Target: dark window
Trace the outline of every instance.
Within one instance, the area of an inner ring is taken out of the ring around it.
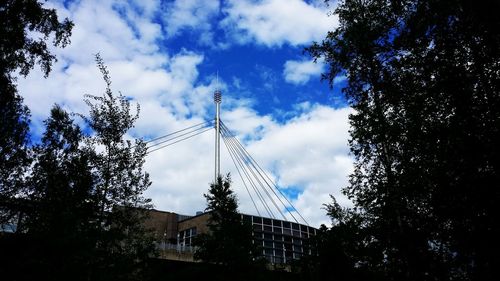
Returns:
[[[262,239],[263,234],[259,232],[254,232],[252,233],[254,237],[254,238],[258,239]]]
[[[253,244],[259,246],[259,247],[263,247],[264,245],[264,241],[260,240],[253,240]]]
[[[302,243],[301,239],[294,238],[293,240],[293,244],[296,245],[301,245],[302,244],[301,241]]]
[[[254,231],[262,231],[262,225],[256,224],[254,224],[253,227]]]
[[[268,233],[264,233],[264,239],[267,240],[273,240],[273,238],[272,234]]]
[[[194,236],[197,234],[197,228],[196,227],[192,228],[192,230],[191,235]]]
[[[264,244],[264,246],[267,247],[272,248],[273,246],[273,242],[271,241],[266,241],[265,239]]]
[[[272,232],[272,227],[267,225],[264,225],[264,231],[271,232]]]
[[[300,232],[298,231],[293,231],[293,236],[298,237],[300,237]]]
[[[283,249],[283,243],[275,242],[274,245],[275,249]]]
[[[263,224],[262,223],[262,218],[260,217],[253,216],[253,223]]]
[[[273,226],[277,226],[281,227],[282,226],[282,222],[279,220],[273,220]]]
[[[273,232],[278,233],[282,234],[280,233],[282,233],[282,228],[280,227],[273,227]]]
[[[291,228],[291,226],[290,222],[283,222],[283,227],[286,228]]]
[[[310,234],[314,234],[315,233],[315,229],[313,227],[309,227],[309,232]]]
[[[292,245],[290,244],[284,244],[284,248],[288,251],[291,251],[292,249]]]
[[[291,235],[291,230],[289,229],[285,229],[287,228],[283,229],[283,234],[290,235]]]
[[[282,257],[283,255],[283,250],[275,250],[275,256]]]
[[[271,219],[265,218],[263,218],[263,224],[271,225],[272,223],[271,224]]]
[[[300,225],[300,230],[304,232],[307,232],[308,231],[308,227],[304,225]]]
[[[295,223],[292,223],[292,229],[297,230],[299,230],[299,225]]]
[[[302,251],[302,247],[300,246],[294,245],[293,248],[294,251],[297,252],[301,253]]]
[[[244,215],[243,216],[243,222],[250,223],[252,222],[251,217],[252,216]]]
[[[302,233],[302,238],[308,238],[309,236],[307,233],[303,232]]]
[[[277,241],[282,241],[283,240],[283,236],[281,235],[279,235],[275,234],[274,236],[274,240]]]
[[[270,255],[271,257],[274,253],[273,254],[273,249],[264,249],[264,254],[266,255]]]
[[[287,242],[291,243],[292,242],[292,238],[289,236],[285,236],[283,237],[285,242]]]

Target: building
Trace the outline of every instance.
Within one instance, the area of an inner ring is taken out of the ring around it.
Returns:
[[[266,258],[271,264],[282,264],[299,259],[304,255],[310,254],[310,250],[308,244],[308,239],[316,234],[316,229],[312,227],[305,225],[287,221],[251,215],[241,214],[242,221],[250,223],[252,226],[253,242],[262,248],[262,256]],[[198,212],[196,216],[185,216],[170,212],[165,212],[151,209],[150,218],[146,225],[154,230],[157,241],[161,241],[160,248],[164,250],[165,258],[185,260],[193,260],[192,255],[194,251],[192,247],[193,239],[198,234],[208,232],[208,221],[211,214]]]

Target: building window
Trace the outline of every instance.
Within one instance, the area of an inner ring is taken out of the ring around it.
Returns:
[[[178,235],[178,244],[182,245],[183,246],[190,246],[192,243],[192,238],[197,235],[197,231],[196,227],[192,227],[183,231],[180,231]]]

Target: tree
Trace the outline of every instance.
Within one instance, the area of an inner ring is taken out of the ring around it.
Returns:
[[[42,70],[47,77],[51,69],[52,63],[56,61],[56,57],[49,52],[46,41],[53,35],[52,45],[64,47],[70,43],[70,39],[73,23],[66,18],[60,23],[55,9],[47,9],[43,7],[43,4],[35,0],[0,0],[0,17],[1,21],[0,28],[0,70],[1,74],[0,83],[2,91],[5,89],[5,85],[13,84],[14,80],[11,73],[18,69],[21,75],[26,76],[36,63],[40,64]],[[31,34],[37,33],[41,36],[37,39]]]
[[[42,138],[42,143],[34,148],[34,156],[36,160],[29,181],[29,193],[28,202],[31,207],[27,213],[25,224],[30,248],[30,262],[40,269],[36,273],[38,278],[59,280],[76,279],[84,279],[88,276],[83,268],[88,268],[91,256],[95,254],[95,238],[100,227],[96,222],[96,199],[93,188],[95,178],[91,171],[90,161],[94,154],[93,150],[82,147],[85,136],[80,129],[63,109],[56,105],[51,111],[51,117],[45,121],[46,131]]]
[[[39,1],[29,0],[0,0],[0,129],[1,133],[0,138],[0,225],[7,223],[24,211],[18,199],[23,197],[23,183],[24,175],[30,163],[30,156],[28,151],[29,135],[29,111],[17,91],[13,74],[18,69],[21,75],[26,76],[36,63],[40,65],[46,77],[50,71],[52,63],[57,59],[50,53],[46,41],[53,34],[53,45],[63,47],[69,43],[73,23],[67,19],[60,22],[54,9],[45,9]],[[38,38],[33,37],[34,32],[40,34]]]
[[[23,184],[25,172],[31,161],[28,145],[29,141],[29,111],[27,107],[23,105],[21,97],[16,93],[15,88],[11,85],[7,85],[7,90],[0,94],[0,133],[0,172],[0,225],[12,223],[11,219],[15,219],[22,210],[17,199],[23,192]]]
[[[99,274],[93,277],[105,280],[109,278],[126,279],[141,279],[140,272],[147,259],[154,254],[154,246],[152,238],[143,224],[146,214],[146,210],[151,208],[151,199],[145,198],[142,193],[151,185],[148,174],[142,170],[147,150],[145,142],[139,140],[131,141],[126,139],[127,132],[132,128],[139,115],[139,104],[135,114],[130,113],[130,101],[124,96],[120,94],[116,96],[112,93],[109,73],[100,55],[96,55],[96,62],[106,84],[105,93],[101,96],[87,95],[86,103],[90,106],[89,116],[80,115],[92,131],[94,135],[87,139],[87,147],[95,152],[90,162],[95,180],[94,191],[97,198],[97,221],[101,227],[98,249],[101,253],[95,261],[95,266],[100,267]]]
[[[106,90],[103,96],[86,96],[90,109],[89,116],[79,115],[86,121],[87,133],[83,133],[66,112],[56,105],[52,110],[51,116],[45,123],[46,129],[41,144],[34,148],[34,164],[26,187],[28,196],[24,233],[12,237],[14,254],[5,262],[18,270],[17,279],[49,278],[59,280],[143,280],[148,258],[155,255],[155,244],[143,224],[150,199],[144,198],[142,194],[150,184],[149,177],[142,169],[146,152],[145,142],[125,140],[126,135],[139,114],[130,114],[130,102],[120,94],[117,98],[111,91],[109,74],[101,58],[97,55],[96,60],[106,83]],[[0,267],[0,274],[7,276],[13,269]],[[0,239],[0,243],[8,245],[5,239]]]
[[[339,3],[335,12],[339,17],[340,26],[320,43],[316,43],[307,49],[315,59],[324,58],[329,67],[323,78],[332,83],[337,75],[346,75],[348,83],[343,90],[354,112],[350,117],[351,131],[350,147],[355,159],[355,169],[344,192],[354,201],[356,211],[363,218],[364,248],[373,250],[370,256],[357,256],[358,264],[367,265],[371,271],[380,273],[390,280],[493,280],[500,261],[495,249],[499,248],[500,223],[496,217],[496,203],[500,198],[500,191],[493,183],[499,183],[500,159],[498,144],[500,140],[500,37],[498,33],[500,21],[497,15],[500,5],[499,1],[484,1],[477,3],[456,0],[442,1],[433,0],[427,1],[412,0],[400,1],[377,0],[369,1],[347,0]]]
[[[240,269],[246,271],[259,265],[259,251],[252,241],[252,233],[251,226],[243,223],[240,215],[237,210],[238,205],[236,197],[231,189],[231,180],[229,174],[224,178],[219,176],[216,183],[210,185],[209,193],[204,195],[207,201],[207,208],[204,210],[210,213],[210,217],[208,225],[210,233],[206,234],[199,234],[194,244],[198,248],[195,254],[195,258],[207,262],[218,264],[237,273]]]

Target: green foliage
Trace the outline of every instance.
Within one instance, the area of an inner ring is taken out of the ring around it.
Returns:
[[[140,141],[133,142],[125,140],[127,131],[131,128],[138,115],[131,115],[129,102],[121,95],[115,97],[110,89],[110,78],[102,61],[98,55],[96,59],[107,86],[104,96],[89,96],[90,116],[83,119],[88,123],[90,134],[84,134],[65,111],[56,105],[52,110],[50,118],[45,121],[46,130],[39,145],[33,149],[34,163],[26,186],[27,194],[21,227],[23,231],[15,236],[19,244],[19,253],[22,258],[11,260],[22,268],[20,272],[37,270],[37,276],[42,279],[80,280],[144,280],[143,272],[147,266],[147,260],[155,254],[155,247],[152,238],[144,226],[146,211],[150,206],[150,199],[144,198],[142,194],[150,184],[149,177],[142,169],[146,152],[145,144]],[[24,273],[18,274],[29,279]],[[31,246],[24,249],[25,243]]]
[[[26,76],[36,63],[40,65],[46,77],[50,71],[52,63],[57,59],[50,53],[46,41],[53,34],[53,45],[63,47],[68,44],[73,24],[67,18],[60,23],[55,10],[43,8],[43,4],[38,1],[28,0],[0,0],[0,133],[0,183],[0,225],[12,221],[20,211],[26,207],[15,198],[25,198],[24,181],[25,173],[31,161],[31,157],[28,150],[29,134],[29,110],[23,103],[22,99],[17,92],[15,79],[12,75],[14,71],[19,70],[21,75]],[[41,35],[38,39],[33,37],[34,33]]]
[[[351,131],[350,147],[355,159],[355,169],[350,178],[350,185],[343,190],[355,202],[355,211],[362,219],[359,229],[361,236],[352,236],[361,242],[366,254],[346,248],[355,259],[356,266],[365,268],[390,280],[493,280],[500,261],[495,249],[500,248],[498,237],[500,222],[495,215],[500,193],[495,184],[499,182],[500,158],[498,144],[500,140],[500,37],[498,33],[500,22],[497,12],[500,8],[499,1],[420,1],[416,0],[396,1],[383,0],[363,1],[346,0],[339,3],[335,12],[339,17],[340,27],[329,33],[323,42],[311,46],[307,49],[314,58],[324,58],[330,69],[322,77],[332,83],[336,75],[347,75],[348,85],[343,90],[354,112],[350,117]],[[333,219],[342,218],[342,214],[331,208]]]
[[[43,4],[35,0],[2,0],[0,3],[0,17],[1,21],[0,28],[0,71],[2,75],[2,84],[6,81],[12,82],[11,72],[19,69],[21,75],[26,76],[37,62],[40,66],[46,77],[50,72],[52,63],[56,61],[56,57],[50,53],[46,42],[49,38],[49,36],[53,36],[52,45],[64,47],[70,43],[70,39],[73,23],[66,18],[60,23],[55,9],[47,9],[43,7]],[[39,38],[35,38],[32,34],[40,34]]]
[[[150,199],[144,198],[142,194],[150,185],[149,175],[143,171],[146,153],[146,147],[143,141],[137,140],[133,143],[127,139],[126,133],[131,129],[139,114],[139,106],[135,115],[130,114],[130,102],[122,95],[114,96],[111,90],[111,81],[107,70],[100,56],[96,54],[96,61],[106,84],[105,93],[101,96],[87,95],[86,101],[90,108],[89,117],[82,116],[94,134],[86,140],[86,148],[94,151],[90,164],[95,179],[94,184],[94,192],[97,203],[97,221],[101,227],[99,234],[97,249],[99,253],[94,259],[94,266],[101,268],[96,276],[104,280],[109,278],[126,279],[140,279],[140,272],[146,259],[155,253],[152,238],[142,224],[146,215],[145,210],[151,208]]]
[[[230,187],[231,183],[230,175],[228,175],[224,178],[219,176],[216,183],[210,185],[209,193],[204,195],[207,201],[207,206],[206,211],[210,212],[210,217],[208,225],[210,232],[207,234],[201,234],[197,236],[194,245],[198,248],[195,254],[195,258],[207,262],[223,265],[226,269],[235,271],[242,270],[248,270],[252,268],[257,268],[263,264],[259,257],[259,249],[252,243],[252,231],[251,226],[243,223],[240,215],[237,210],[237,199]]]
[[[95,219],[95,207],[96,199],[93,193],[93,185],[94,179],[89,162],[93,155],[93,151],[81,148],[82,141],[85,137],[66,112],[56,105],[51,111],[51,117],[45,121],[46,129],[42,139],[42,143],[34,148],[35,163],[28,184],[29,193],[27,202],[29,207],[24,210],[25,218],[22,225],[25,233],[31,241],[44,241],[29,253],[31,262],[44,269],[37,274],[43,278],[64,279],[79,271],[82,277],[86,276],[81,268],[89,265],[89,255],[94,254],[95,238],[99,229]]]
[[[15,218],[21,207],[15,198],[22,196],[24,188],[24,175],[31,161],[31,158],[28,147],[29,139],[29,111],[27,107],[23,105],[21,97],[16,93],[15,89],[12,85],[8,85],[6,91],[0,94],[0,192],[0,225],[11,222],[11,220]]]

